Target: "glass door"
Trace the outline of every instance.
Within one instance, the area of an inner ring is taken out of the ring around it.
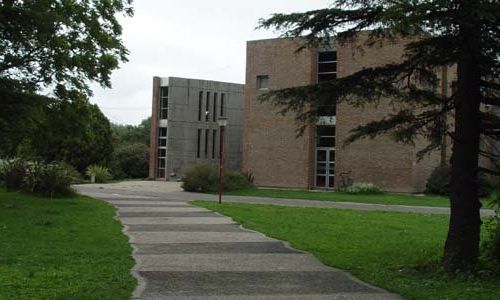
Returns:
[[[335,171],[334,173],[335,165],[335,152],[334,148],[316,148],[316,167],[315,186],[318,188],[334,188],[335,178]]]

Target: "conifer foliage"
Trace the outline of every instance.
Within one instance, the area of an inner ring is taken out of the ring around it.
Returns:
[[[375,67],[370,67],[341,78],[318,84],[271,91],[260,98],[279,107],[283,113],[295,113],[303,128],[316,118],[318,108],[329,104],[345,102],[355,106],[361,106],[388,98],[400,107],[399,111],[383,119],[356,127],[346,142],[350,143],[365,137],[374,138],[381,134],[390,134],[397,142],[410,143],[418,136],[425,136],[430,143],[419,155],[441,147],[444,136],[449,136],[453,143],[451,162],[451,212],[449,230],[445,245],[443,263],[444,267],[451,272],[473,266],[477,261],[479,253],[480,225],[480,202],[478,196],[478,173],[483,172],[498,175],[498,171],[480,168],[478,162],[481,155],[493,160],[500,160],[499,154],[482,148],[481,144],[494,144],[500,142],[500,118],[493,112],[500,107],[500,2],[494,0],[337,0],[331,7],[302,13],[276,14],[260,21],[260,27],[276,29],[287,37],[303,37],[304,42],[301,49],[330,42],[332,38],[341,45],[353,40],[362,31],[369,30],[367,43],[362,47],[372,47],[376,42],[398,39],[408,40],[401,62]],[[457,69],[456,87],[451,95],[438,95],[433,91],[438,85],[437,70],[445,66]]]

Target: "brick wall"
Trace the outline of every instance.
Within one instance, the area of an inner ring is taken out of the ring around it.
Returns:
[[[439,152],[434,152],[418,163],[416,153],[427,145],[423,139],[417,139],[414,145],[407,145],[395,142],[387,136],[379,136],[374,139],[364,139],[343,147],[342,143],[352,129],[361,124],[365,124],[371,121],[382,119],[392,113],[396,113],[401,107],[390,103],[390,99],[383,99],[379,103],[366,105],[363,109],[344,103],[339,103],[337,110],[337,151],[336,172],[337,176],[348,171],[355,182],[371,182],[389,191],[400,192],[422,192],[425,188],[425,183],[432,169],[439,164],[440,158]],[[365,68],[400,62],[404,51],[405,40],[385,41],[372,47],[363,47],[363,50],[359,50],[358,46],[362,46],[366,39],[366,34],[362,34],[355,42],[338,49],[339,64],[338,69],[340,77],[349,75]]]
[[[160,79],[159,77],[153,77],[152,98],[152,114],[151,123],[150,146],[150,150],[149,173],[149,178],[156,179],[157,158],[158,136],[158,125],[159,101]]]
[[[313,154],[311,150],[311,131],[307,129],[302,137],[296,137],[296,126],[293,115],[282,116],[277,114],[278,110],[268,104],[257,102],[258,95],[263,92],[257,89],[256,76],[261,75],[269,75],[269,89],[277,89],[310,84],[312,80],[313,55],[308,49],[297,53],[295,51],[300,45],[298,40],[292,39],[274,39],[270,40],[253,41],[247,42],[247,61],[245,95],[244,122],[243,170],[253,174],[255,178],[255,184],[262,186],[310,188],[313,163]]]

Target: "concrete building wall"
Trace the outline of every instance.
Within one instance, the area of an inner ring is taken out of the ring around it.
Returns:
[[[241,170],[242,149],[243,113],[243,85],[239,84],[171,77],[161,79],[161,86],[168,86],[169,101],[168,106],[168,120],[160,120],[156,117],[152,131],[159,127],[167,126],[166,180],[178,180],[184,175],[185,171],[196,164],[209,164],[216,165],[219,161],[219,131],[217,120],[220,115],[221,95],[224,94],[224,115],[228,120],[228,126],[225,132],[225,165],[228,169]],[[202,108],[201,121],[199,121],[199,102],[200,92],[202,92]],[[198,148],[198,130],[201,130],[200,146],[200,156],[197,158]],[[217,92],[216,118],[213,117],[214,107],[214,96]],[[209,94],[208,122],[206,118],[206,113],[207,93]],[[207,148],[205,150],[205,136],[208,130]],[[214,142],[213,131],[216,131],[215,142],[215,148],[213,148]],[[157,151],[151,159],[157,161]]]
[[[311,130],[306,131],[302,137],[296,137],[296,125],[292,115],[283,116],[278,114],[279,110],[266,103],[261,103],[257,100],[258,96],[267,90],[257,88],[257,76],[269,75],[268,89],[277,89],[310,84],[313,79],[311,70],[314,58],[308,50],[298,53],[294,52],[299,46],[299,41],[292,39],[273,39],[271,40],[251,41],[247,42],[247,60],[245,94],[244,121],[244,133],[243,170],[254,175],[256,185],[263,186],[309,188],[313,166],[313,161],[310,143],[313,138]]]

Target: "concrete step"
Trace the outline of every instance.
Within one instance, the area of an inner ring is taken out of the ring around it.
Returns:
[[[120,212],[119,210],[119,215],[121,218],[134,217],[208,217],[212,216],[213,217],[218,215],[214,213],[209,211],[204,210],[206,211],[200,211],[178,212],[174,212],[170,211],[162,212],[155,211],[149,212]]]
[[[273,241],[266,242],[242,242],[234,243],[230,242],[220,243],[182,243],[160,244],[134,244],[137,250],[135,254],[210,254],[233,253],[245,253],[249,254],[254,253],[297,253],[297,251],[287,247],[281,242]]]
[[[126,217],[120,215],[120,219],[123,224],[127,225],[131,225],[144,224],[142,225],[151,224],[237,224],[231,219],[226,217],[222,217],[211,214],[204,214],[203,217],[140,217]]]
[[[241,227],[236,224],[214,224],[210,225],[204,224],[160,224],[158,225],[129,225],[127,229],[129,231],[159,232],[181,231],[190,232],[241,232]]]
[[[211,296],[215,299],[225,296],[229,299],[237,299],[236,296],[243,295],[241,299],[257,299],[255,297],[269,297],[263,299],[308,299],[344,299],[400,299],[377,288],[365,284],[353,279],[342,272],[294,272],[169,272],[140,272],[140,275],[148,281],[148,287],[143,296],[147,300],[155,297],[182,296],[199,296],[195,299],[206,299]],[[326,298],[314,298],[314,296],[327,296]]]
[[[310,254],[296,253],[267,253],[263,254],[231,253],[225,253],[223,254],[169,254],[147,255],[136,255],[137,263],[134,269],[140,271],[175,271],[218,272],[231,271],[235,272],[252,271],[266,272],[278,271],[282,272],[287,271],[334,271],[334,269],[327,267],[321,263]]]
[[[251,242],[270,241],[271,239],[259,233],[247,232],[179,232],[137,232],[131,231],[127,233],[129,234],[131,243],[146,243],[150,244],[161,243],[193,243],[216,242]]]

